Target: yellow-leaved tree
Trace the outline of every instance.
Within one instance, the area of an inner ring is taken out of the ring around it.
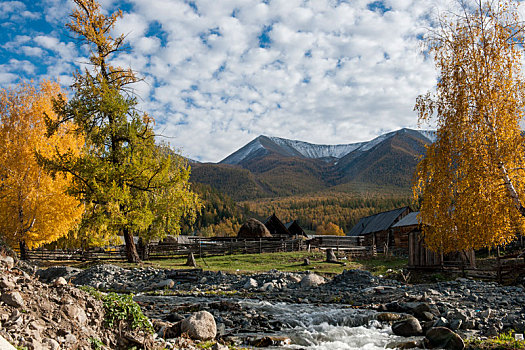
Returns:
[[[316,230],[316,234],[319,235],[330,235],[345,236],[345,234],[343,230],[337,225],[331,222],[327,223],[328,224],[322,223],[323,224],[317,226]]]
[[[415,109],[418,113],[420,121],[437,120],[437,141],[428,147],[426,156],[418,166],[416,184],[414,188],[415,197],[421,200],[420,222],[425,223],[423,231],[427,246],[435,251],[446,252],[496,246],[510,242],[524,224],[525,209],[523,205],[525,165],[524,139],[520,127],[525,111],[525,82],[522,74],[523,24],[520,20],[518,10],[519,2],[510,0],[492,1],[459,1],[461,15],[448,14],[440,18],[440,27],[428,36],[429,51],[433,56],[439,75],[436,93],[418,97]]]
[[[53,177],[47,174],[37,162],[36,153],[51,154],[57,149],[64,153],[79,154],[83,144],[82,138],[67,132],[67,128],[49,138],[46,134],[47,129],[44,120],[45,114],[50,118],[56,118],[53,112],[52,97],[56,97],[61,93],[58,83],[44,81],[37,88],[30,84],[21,84],[13,89],[0,89],[0,234],[6,242],[12,246],[19,245],[23,254],[27,246],[34,247],[54,241],[63,236],[77,223],[83,213],[83,207],[79,201],[65,193],[72,175],[57,175]]]

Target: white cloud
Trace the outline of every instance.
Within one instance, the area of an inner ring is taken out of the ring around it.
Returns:
[[[186,155],[197,159],[218,161],[260,134],[280,136],[318,143],[344,143],[368,140],[383,132],[403,127],[415,127],[418,119],[412,110],[417,95],[432,89],[435,84],[435,73],[432,62],[426,61],[420,53],[420,43],[417,37],[425,32],[432,11],[449,0],[384,0],[385,13],[380,9],[371,12],[368,7],[372,0],[354,0],[346,2],[327,0],[198,0],[191,2],[180,0],[128,0],[124,3],[113,0],[105,0],[103,4],[108,13],[123,5],[126,11],[113,32],[126,35],[132,51],[115,56],[112,63],[135,69],[146,80],[134,88],[140,95],[140,106],[157,119],[157,130],[168,138],[171,144],[182,149]],[[7,50],[23,53],[30,62],[40,56],[45,65],[46,76],[53,78],[60,77],[62,84],[71,84],[71,74],[75,69],[84,67],[86,48],[78,48],[57,33],[41,33],[31,38],[21,36],[1,46]],[[63,27],[72,8],[71,2],[64,0],[42,0],[47,21],[57,27]],[[12,72],[4,66],[1,72]],[[13,79],[9,74],[0,79]]]

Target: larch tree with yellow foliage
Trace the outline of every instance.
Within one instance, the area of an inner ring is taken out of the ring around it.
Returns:
[[[96,0],[74,0],[76,7],[71,16],[71,21],[67,26],[90,50],[90,68],[76,73],[72,87],[73,95],[69,102],[60,97],[55,100],[54,109],[59,117],[56,121],[48,120],[48,131],[51,135],[62,130],[62,126],[70,122],[75,125],[75,132],[85,138],[85,146],[80,156],[59,151],[47,156],[39,156],[39,160],[47,170],[57,174],[66,173],[74,177],[69,192],[85,203],[87,209],[82,221],[81,230],[88,234],[94,234],[98,237],[108,237],[122,235],[125,241],[126,255],[129,262],[141,261],[133,238],[139,236],[146,240],[180,232],[180,222],[182,217],[194,218],[201,205],[197,195],[190,190],[189,180],[190,168],[187,161],[164,146],[155,145],[154,119],[137,109],[137,100],[129,86],[139,80],[132,70],[113,65],[112,60],[123,47],[124,35],[113,37],[112,30],[116,22],[122,15],[121,10],[107,16]]]
[[[52,106],[52,98],[60,95],[60,89],[57,83],[44,82],[37,88],[29,84],[22,84],[12,89],[4,89],[0,92],[0,235],[12,246],[20,245],[22,258],[25,257],[26,247],[34,247],[54,241],[63,236],[79,221],[84,208],[79,201],[65,193],[71,181],[71,175],[61,175],[53,177],[47,174],[37,162],[36,153],[49,154],[57,150],[78,155],[83,145],[83,138],[68,133],[69,124],[59,133],[47,139],[44,115],[56,120]]]
[[[520,127],[525,111],[525,83],[522,72],[524,26],[519,17],[517,0],[459,2],[462,14],[441,16],[440,27],[428,36],[429,52],[433,56],[439,75],[436,93],[418,97],[415,108],[422,122],[436,119],[437,125],[437,141],[428,147],[426,156],[418,166],[414,195],[421,200],[420,222],[425,223],[423,233],[427,246],[435,251],[446,253],[454,251],[496,246],[510,242],[524,225],[525,208],[523,204],[525,193],[525,143]]]
[[[328,224],[322,223],[323,224],[317,226],[316,230],[316,234],[319,235],[328,235],[345,236],[345,234],[343,230],[337,225],[331,222],[327,223]]]

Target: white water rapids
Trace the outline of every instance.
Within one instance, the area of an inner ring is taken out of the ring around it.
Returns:
[[[243,310],[250,310],[256,314],[262,314],[268,318],[280,321],[283,326],[280,332],[257,333],[245,334],[253,336],[283,336],[291,339],[291,344],[278,347],[270,347],[265,349],[343,350],[360,349],[374,350],[379,349],[385,349],[388,344],[399,342],[405,342],[412,339],[395,336],[392,332],[390,327],[382,325],[374,319],[375,311],[356,309],[343,305],[327,305],[276,303],[246,299],[225,298],[224,300],[234,301],[239,303]],[[211,301],[210,298],[166,296],[135,296],[136,300],[159,302],[164,304],[177,305],[191,303],[205,303]]]
[[[390,327],[382,327],[380,323],[373,319],[374,312],[341,307],[337,305],[328,305],[318,306],[310,304],[294,304],[245,301],[241,301],[242,304],[278,319],[289,327],[283,329],[282,334],[290,338],[293,344],[280,347],[272,347],[268,349],[296,349],[323,350],[384,349],[389,343],[407,341],[407,338],[400,337],[393,335]]]

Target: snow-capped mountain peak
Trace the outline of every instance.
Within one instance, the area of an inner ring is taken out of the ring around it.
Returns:
[[[287,157],[302,157],[314,159],[328,159],[337,160],[355,151],[362,152],[366,152],[379,144],[399,133],[406,132],[418,133],[430,142],[434,142],[436,138],[436,132],[429,130],[420,130],[402,129],[381,135],[370,141],[345,144],[328,145],[314,144],[302,141],[261,135],[220,162],[226,164],[239,164],[244,161],[251,158],[268,153],[271,151]]]

